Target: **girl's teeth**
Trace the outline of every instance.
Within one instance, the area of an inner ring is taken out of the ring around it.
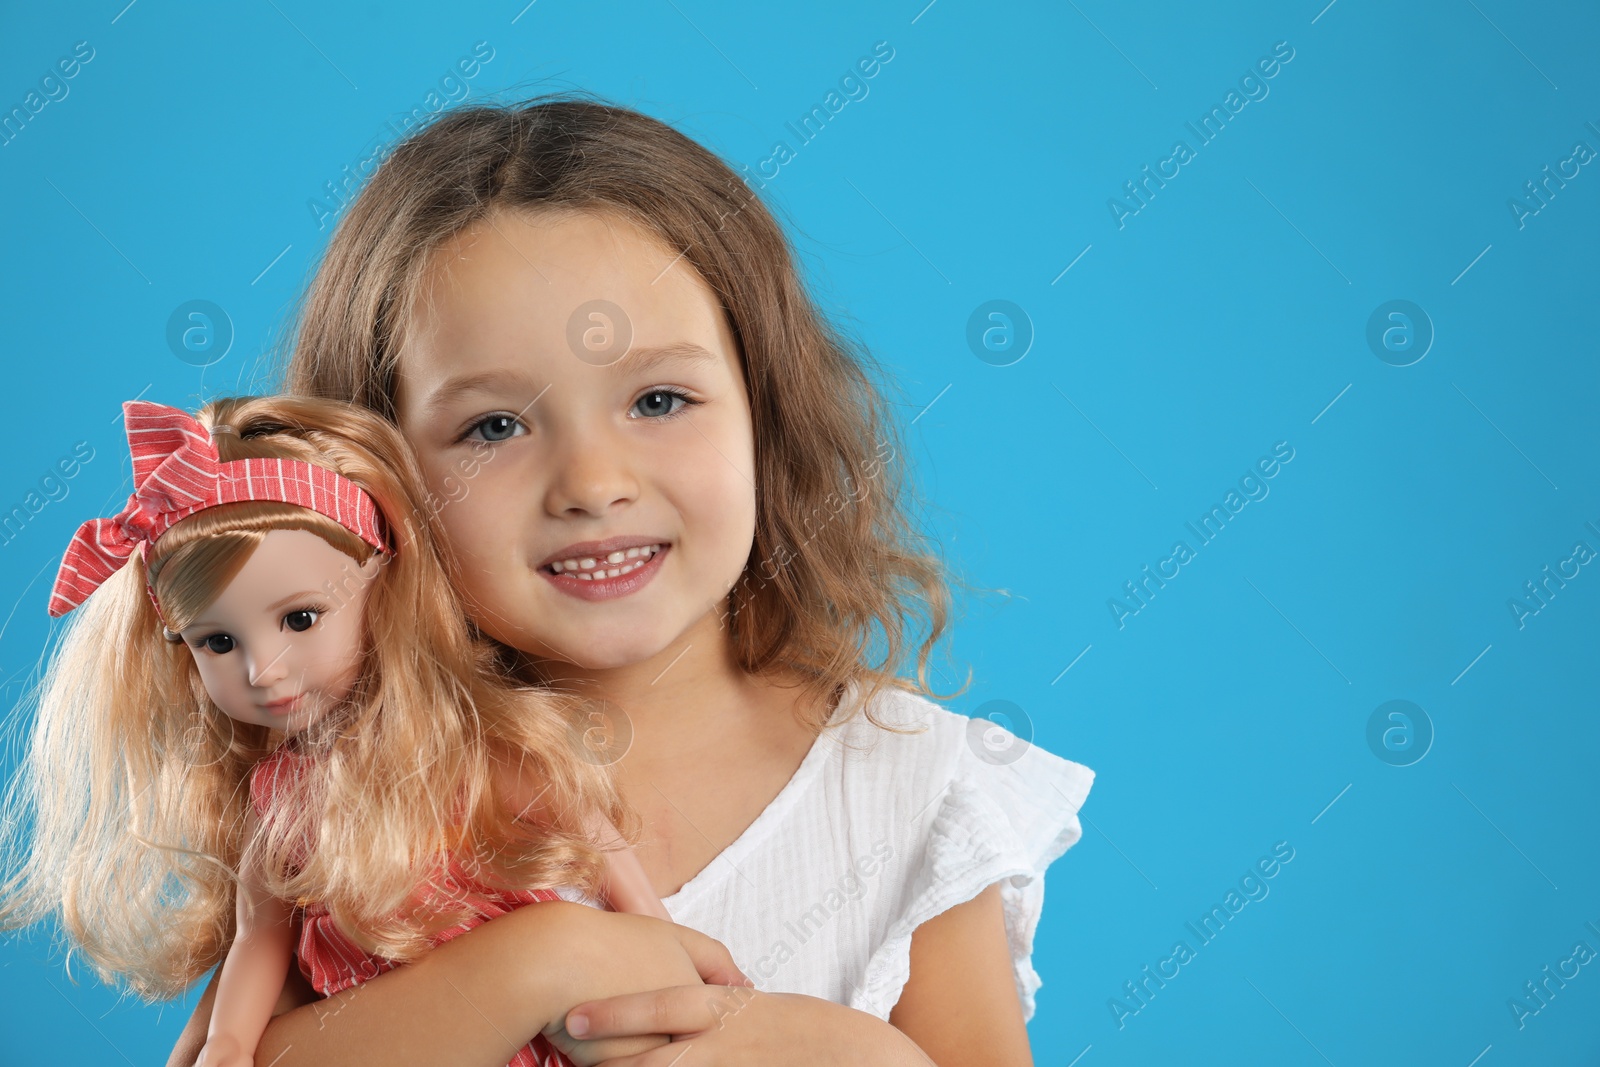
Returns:
[[[644,564],[659,551],[661,546],[645,546],[623,550],[617,550],[607,555],[603,561],[592,557],[560,561],[550,565],[556,574],[569,573],[581,580],[589,580],[613,578],[631,572]]]

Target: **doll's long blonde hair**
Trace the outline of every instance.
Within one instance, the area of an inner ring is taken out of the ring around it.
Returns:
[[[214,400],[195,416],[202,425],[234,428],[215,437],[221,460],[286,457],[329,467],[363,487],[382,510],[393,552],[371,578],[365,604],[364,668],[347,702],[296,738],[309,772],[280,786],[281,801],[248,842],[249,772],[282,735],[230,719],[209,699],[187,648],[164,640],[138,554],[69,617],[38,690],[32,736],[7,799],[0,883],[0,927],[18,927],[54,916],[104,981],[120,979],[145,998],[174,996],[222,959],[233,933],[235,874],[247,847],[262,857],[269,891],[286,900],[318,900],[367,951],[404,960],[426,949],[429,936],[464,919],[469,902],[420,892],[448,848],[478,880],[509,888],[572,886],[598,892],[603,858],[586,831],[585,813],[599,811],[631,836],[638,819],[622,805],[605,769],[577,744],[582,705],[564,694],[518,688],[495,671],[492,649],[473,636],[452,590],[454,569],[419,468],[395,428],[379,416],[339,402],[308,398],[248,397]],[[293,505],[250,501],[207,509],[174,526],[151,548],[148,574],[169,626],[183,630],[219,595],[270,529],[308,529],[361,562],[374,550],[329,518]],[[537,819],[517,818],[499,784],[514,766],[542,786]]]

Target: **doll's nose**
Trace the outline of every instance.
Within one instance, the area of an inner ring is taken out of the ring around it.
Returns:
[[[288,675],[288,654],[290,648],[286,645],[264,654],[267,658],[251,658],[249,666],[251,685],[261,688],[270,687]]]

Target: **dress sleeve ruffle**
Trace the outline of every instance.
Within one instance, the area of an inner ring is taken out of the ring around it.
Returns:
[[[1043,875],[1047,867],[1082,836],[1078,813],[1095,778],[1093,770],[1032,746],[1015,763],[988,764],[962,744],[956,772],[930,823],[900,915],[868,962],[862,983],[851,998],[851,1006],[887,1020],[909,977],[911,936],[918,926],[998,882],[1017,989],[1025,1020],[1033,1017],[1040,980],[1031,962],[1034,935],[1043,905]]]

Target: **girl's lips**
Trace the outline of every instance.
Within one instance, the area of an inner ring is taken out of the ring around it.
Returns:
[[[301,698],[301,694],[297,696],[262,705],[264,709],[274,714],[286,714],[295,709]]]
[[[561,591],[576,598],[591,601],[608,600],[626,596],[637,591],[649,582],[660,568],[664,557],[672,550],[672,545],[664,545],[642,566],[614,578],[590,579],[581,579],[569,572],[555,573],[541,567],[539,573]]]

